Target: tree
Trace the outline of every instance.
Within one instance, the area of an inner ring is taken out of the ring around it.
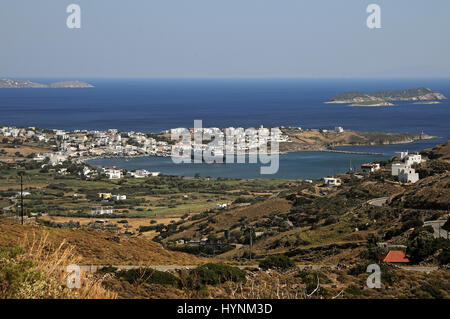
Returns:
[[[420,230],[419,232],[413,233],[408,244],[407,251],[411,258],[412,262],[417,263],[423,260],[429,256],[434,253],[435,249],[434,240],[434,235],[427,231]]]

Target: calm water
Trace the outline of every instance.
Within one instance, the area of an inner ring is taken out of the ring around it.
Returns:
[[[355,148],[391,154],[398,150],[408,149],[412,151],[420,150],[450,139],[450,105],[448,100],[438,105],[416,105],[406,102],[390,108],[369,108],[322,104],[332,96],[344,91],[358,91],[371,92],[380,90],[412,88],[425,86],[437,90],[450,98],[450,79],[380,80],[316,80],[296,79],[272,80],[268,79],[250,80],[215,79],[211,80],[174,79],[118,80],[81,79],[96,85],[94,89],[0,89],[0,125],[35,126],[43,128],[78,129],[102,129],[115,128],[125,131],[155,132],[175,127],[192,127],[194,119],[202,119],[205,127],[211,126],[224,127],[240,125],[246,127],[291,125],[307,128],[332,128],[336,126],[363,131],[381,131],[417,133],[422,131],[440,138],[430,141],[423,141],[403,146],[364,147]],[[282,156],[278,178],[310,178],[323,176],[348,169],[350,158],[355,165],[369,159],[362,156],[321,153],[299,153]],[[242,165],[220,165],[171,166],[170,159],[135,159],[108,164],[124,167],[130,165],[170,173],[192,176],[198,171],[201,175],[255,178],[260,166]],[[61,79],[33,79],[45,83]]]
[[[318,152],[299,152],[280,155],[280,165],[278,173],[273,175],[261,175],[260,172],[261,163],[255,164],[204,164],[174,164],[170,157],[148,157],[134,158],[126,160],[113,158],[109,159],[98,159],[88,162],[95,166],[99,166],[110,167],[114,166],[130,170],[137,169],[146,169],[152,171],[159,171],[164,174],[169,175],[177,175],[191,177],[198,173],[203,177],[210,177],[215,178],[220,177],[252,179],[261,178],[304,179],[315,179],[341,172],[345,172],[349,170],[350,166],[355,167],[359,167],[363,163],[372,161],[375,159],[381,160],[390,158],[386,156],[378,156],[342,154]]]

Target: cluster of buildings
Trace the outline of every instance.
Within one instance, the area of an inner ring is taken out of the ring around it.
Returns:
[[[423,160],[421,155],[417,153],[411,154],[407,152],[396,152],[396,157],[401,159],[402,163],[396,163],[392,164],[391,169],[391,175],[396,177],[399,182],[404,184],[408,184],[415,183],[419,180],[419,174],[412,167],[413,165],[422,163]],[[369,176],[372,173],[377,171],[381,168],[379,163],[365,163],[361,164],[361,168],[362,176],[358,176],[361,178]],[[330,187],[336,187],[342,185],[341,179],[334,177],[327,177],[323,179],[323,185]]]
[[[147,170],[141,169],[140,170],[130,171],[126,173],[126,177],[137,178],[145,178],[151,176],[151,177],[155,177],[160,175],[160,172],[151,172]]]
[[[124,132],[120,133],[115,129],[103,131],[75,131],[70,133],[62,131],[61,134],[56,134],[59,141],[59,150],[64,154],[71,157],[121,156],[146,156],[144,155],[166,156],[170,155],[171,149],[170,145],[164,141],[158,141],[144,133],[134,132]]]
[[[160,172],[152,172],[144,169],[132,171],[128,171],[124,175],[124,171],[120,169],[114,168],[108,168],[100,167],[97,169],[97,173],[100,174],[106,175],[109,179],[120,179],[124,177],[124,176],[130,178],[138,178],[155,177],[160,175]]]
[[[51,165],[56,165],[72,158],[108,157],[143,156],[169,156],[171,153],[171,146],[165,141],[157,140],[144,133],[134,132],[120,132],[115,129],[111,129],[103,131],[91,130],[76,130],[72,132],[57,129],[51,130],[42,130],[32,127],[26,128],[6,127],[0,127],[0,134],[8,138],[19,138],[25,141],[43,142],[50,145],[50,148],[55,152],[44,154],[39,154],[33,159],[37,161],[42,161],[48,158]]]
[[[226,154],[247,154],[255,152],[264,147],[271,141],[270,130],[265,128],[261,125],[259,129],[256,129],[252,127],[246,129],[239,127],[238,128],[232,127],[225,128],[223,129],[215,127],[207,128],[192,128],[188,130],[190,134],[201,134],[203,140],[207,140],[210,137],[214,137],[214,143],[210,144],[203,141],[197,144],[195,142],[190,144],[191,152],[198,154],[206,153],[215,156],[220,156]],[[280,143],[285,142],[290,142],[288,135],[284,134],[279,130],[279,133],[276,142]],[[182,128],[177,128],[165,131],[165,133],[182,134],[186,132],[186,129]],[[178,144],[174,146],[174,153],[183,153],[186,145]],[[262,134],[267,134],[267,139],[261,138]],[[227,141],[233,141],[233,145],[228,145]]]
[[[407,152],[399,152],[395,155],[402,160],[402,163],[398,163],[392,164],[391,171],[391,176],[396,176],[399,182],[407,184],[410,183],[416,183],[419,179],[419,174],[414,171],[416,170],[410,167],[415,164],[419,164],[422,162],[422,158],[420,154],[410,154]]]

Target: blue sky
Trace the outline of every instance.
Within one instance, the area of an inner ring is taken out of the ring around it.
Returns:
[[[0,6],[0,77],[51,77],[74,78],[105,77],[352,77],[384,78],[389,77],[450,77],[450,0],[374,0],[370,1],[356,0],[167,0],[38,0],[2,0]],[[66,27],[66,7],[71,3],[80,4],[82,11],[82,29],[72,31]],[[382,10],[382,29],[371,30],[366,27],[366,7],[371,3],[378,3]]]

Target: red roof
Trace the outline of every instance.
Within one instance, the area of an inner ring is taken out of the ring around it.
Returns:
[[[383,262],[392,263],[408,263],[410,262],[403,251],[396,250],[392,250],[387,253],[387,254],[382,260]]]

